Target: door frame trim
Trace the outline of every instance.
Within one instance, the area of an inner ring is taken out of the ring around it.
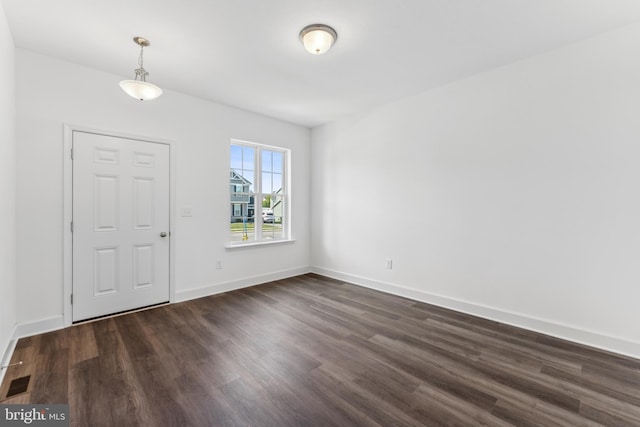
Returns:
[[[105,130],[64,123],[63,152],[63,171],[64,175],[63,196],[63,222],[62,226],[63,234],[63,321],[65,327],[71,326],[73,321],[71,298],[73,286],[73,238],[71,230],[71,226],[73,207],[73,162],[71,158],[71,152],[73,140],[73,132],[82,132],[136,140],[145,142],[165,144],[169,146],[170,152],[169,180],[170,184],[169,205],[170,242],[169,261],[169,303],[175,303],[175,288],[174,284],[175,272],[175,248],[176,188],[175,184],[176,170],[176,145],[174,141],[166,139]]]

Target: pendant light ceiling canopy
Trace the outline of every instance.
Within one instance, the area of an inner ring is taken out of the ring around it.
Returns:
[[[337,32],[332,28],[323,24],[313,24],[308,26],[307,26],[301,30],[299,37],[306,50],[315,55],[325,54],[337,40]]]
[[[138,62],[139,68],[134,70],[135,74],[134,80],[124,80],[119,83],[120,87],[130,96],[141,101],[152,100],[158,97],[163,93],[162,89],[157,86],[146,81],[146,77],[150,74],[143,68],[143,53],[144,47],[150,46],[150,42],[146,39],[141,37],[134,37],[133,41],[141,47]]]

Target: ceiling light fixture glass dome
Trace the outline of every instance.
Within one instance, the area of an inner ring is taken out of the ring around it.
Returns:
[[[306,50],[315,55],[325,54],[337,40],[337,32],[332,28],[323,24],[313,24],[308,26],[307,26],[301,30],[299,37]]]
[[[147,39],[140,37],[134,37],[133,41],[141,47],[138,62],[139,68],[134,70],[135,74],[135,80],[122,80],[119,84],[125,93],[134,98],[143,101],[148,100],[152,100],[158,97],[163,93],[162,89],[157,86],[146,81],[146,77],[150,74],[143,68],[143,51],[144,47],[148,47],[150,43]]]

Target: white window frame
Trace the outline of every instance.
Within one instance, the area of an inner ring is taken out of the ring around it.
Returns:
[[[283,147],[274,146],[241,140],[235,139],[231,139],[229,146],[229,151],[233,145],[238,146],[249,147],[255,149],[253,172],[254,171],[253,193],[254,201],[254,232],[255,240],[240,241],[231,241],[230,228],[228,234],[226,248],[232,248],[262,245],[268,245],[289,242],[293,241],[291,237],[291,183],[289,179],[290,171],[290,166],[291,150]],[[263,239],[262,202],[264,195],[272,193],[262,193],[262,151],[271,151],[283,153],[282,187],[284,208],[282,222],[282,238]],[[230,223],[231,217],[226,220]]]

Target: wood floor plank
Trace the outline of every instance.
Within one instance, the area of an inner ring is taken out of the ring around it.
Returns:
[[[431,409],[437,408],[439,415],[436,421],[445,425],[484,426],[509,426],[510,424],[492,414],[490,410],[484,410],[469,402],[454,395],[447,393],[443,393],[439,388],[426,384],[422,384],[416,392],[416,398],[422,402],[426,401],[431,403]],[[422,409],[420,413],[425,413]],[[492,406],[491,411],[495,408]]]
[[[98,350],[95,342],[94,329],[90,323],[75,325],[69,329],[69,364],[72,366],[78,363],[98,356]]]
[[[73,326],[69,328],[19,340],[10,362],[24,364],[9,368],[0,390],[1,403],[69,403],[72,426],[425,426],[479,425],[640,426],[640,361],[502,324],[313,274],[307,274],[254,287]],[[31,374],[28,390],[18,395],[6,398],[10,381]]]

